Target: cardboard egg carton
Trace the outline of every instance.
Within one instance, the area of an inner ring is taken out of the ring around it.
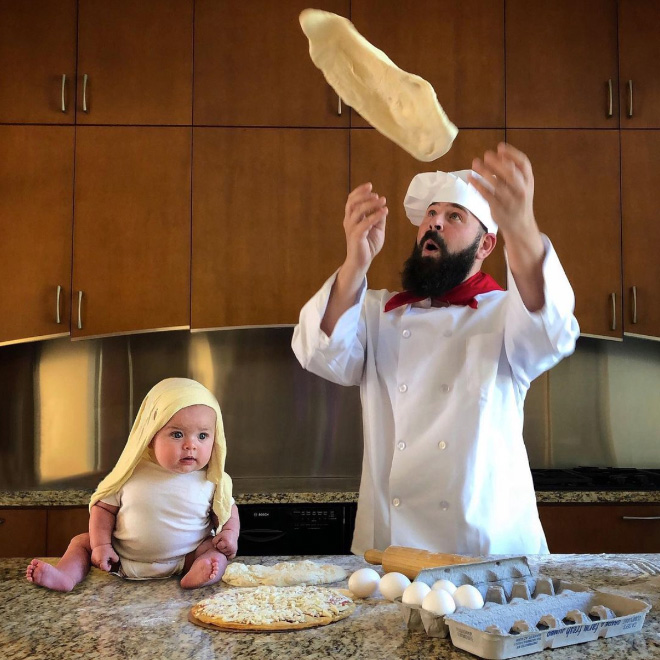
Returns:
[[[434,568],[422,570],[416,579],[431,585],[439,579],[448,579],[457,586],[471,584],[479,590],[485,601],[484,608],[479,610],[459,608],[452,615],[438,616],[417,607],[405,605],[396,599],[409,630],[423,631],[434,637],[450,637],[454,645],[483,658],[497,660],[516,657],[554,648],[635,632],[641,628],[650,606],[643,601],[598,591],[594,591],[583,585],[554,578],[532,575],[526,557],[514,557],[498,560],[461,565]]]

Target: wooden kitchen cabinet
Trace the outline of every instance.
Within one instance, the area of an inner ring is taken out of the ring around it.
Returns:
[[[23,557],[46,556],[46,526],[47,514],[45,509],[20,509],[9,508],[0,510],[0,557]]]
[[[405,2],[382,2],[378,0],[351,0],[351,19],[359,32],[375,46],[385,52],[396,65],[407,72],[417,74],[431,83],[443,108],[452,122],[460,127],[504,127],[504,0],[409,0]],[[352,113],[352,126],[365,126],[369,125],[356,113]]]
[[[538,510],[551,553],[660,553],[660,505],[654,504],[565,504],[538,504]]]
[[[161,127],[77,127],[73,275],[73,293],[71,307],[72,337],[79,337],[162,329],[181,329],[189,327],[190,284],[191,180],[191,128]]]
[[[617,51],[617,0],[542,0],[534,2],[532,10],[528,0],[506,0],[506,126],[513,128],[619,128],[618,64]]]
[[[241,0],[195,0],[194,124],[201,126],[226,126],[347,127],[349,120],[348,107],[339,112],[338,97],[309,57],[309,43],[299,24],[299,13],[310,5],[304,0],[289,0],[285,3],[268,0],[252,0],[246,3]],[[349,16],[349,0],[322,0],[313,7],[345,16]]]
[[[231,326],[295,324],[303,305],[345,259],[345,238],[342,222],[348,187],[348,131],[332,129],[251,129],[194,128],[194,147],[192,301],[192,329],[206,329]]]
[[[86,507],[58,508],[49,508],[47,512],[46,551],[46,556],[51,557],[61,557],[66,550],[72,538],[78,535],[89,531],[89,509]]]
[[[575,293],[575,313],[583,335],[614,338],[623,337],[622,311],[619,135],[618,131],[540,130],[507,130],[507,140],[527,154],[532,164],[535,181],[534,209],[539,228],[551,239]]]
[[[660,3],[656,0],[619,0],[619,47],[620,69],[620,124],[622,129],[635,128],[660,128],[660,80],[657,63],[660,59],[660,43],[657,37],[657,31],[660,24]]]
[[[657,192],[660,188],[660,131],[650,130],[627,130],[621,132],[622,204],[624,303],[623,321],[625,334],[647,337],[660,338],[660,299],[658,289],[660,282],[660,265],[656,253],[660,240],[660,223],[658,219],[658,207]]]
[[[42,126],[0,125],[0,141],[3,156],[0,161],[0,243],[4,255],[0,263],[0,298],[3,310],[0,325],[0,344],[69,334],[69,304],[71,276],[71,257],[74,134],[73,126]]]
[[[443,157],[432,163],[421,163],[374,130],[362,129],[351,129],[351,190],[364,182],[372,182],[374,191],[386,197],[389,210],[384,247],[374,260],[368,274],[369,289],[385,288],[392,291],[401,290],[400,274],[405,260],[409,257],[416,239],[417,227],[413,226],[405,215],[403,201],[411,179],[419,172],[438,170],[451,171],[470,168],[474,157],[482,157],[487,149],[494,149],[504,138],[504,130],[464,130],[460,131],[450,151]],[[502,286],[506,288],[506,269],[503,252],[503,242],[500,234],[496,251],[485,260],[483,270],[491,274]]]
[[[73,124],[75,119],[76,31],[77,0],[0,0],[0,94],[0,123]]]
[[[78,31],[78,65],[77,124],[190,125],[192,120],[193,0],[112,0],[79,0]]]

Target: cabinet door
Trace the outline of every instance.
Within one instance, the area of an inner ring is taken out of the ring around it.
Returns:
[[[0,126],[0,146],[3,156],[0,160],[0,243],[4,255],[0,263],[0,298],[3,310],[0,322],[0,343],[65,335],[69,333],[68,299],[70,295],[74,133],[73,126]]]
[[[539,227],[551,240],[574,290],[576,299],[575,313],[583,335],[616,338],[622,338],[620,184],[619,151],[619,135],[617,131],[541,130],[507,130],[507,140],[529,156],[534,171],[535,185],[534,210]]]
[[[191,203],[190,194],[190,178],[191,128],[124,127],[77,127],[76,162],[72,320],[72,336],[79,337],[162,329],[189,328]]]
[[[621,131],[623,234],[624,298],[624,328],[627,334],[660,338],[660,303],[658,291],[660,280],[660,266],[656,253],[657,247],[660,243],[660,222],[658,216],[657,192],[660,188],[660,169],[658,165],[660,152],[660,131]]]
[[[0,107],[0,123],[72,124],[75,116],[76,31],[76,0],[0,0]]]
[[[54,509],[48,509],[47,516],[46,553],[48,557],[59,557],[63,555],[67,548],[72,538],[78,535],[89,531],[89,512],[88,507],[74,507],[76,508]]]
[[[660,3],[656,0],[619,0],[619,31],[621,90],[621,128],[660,128],[660,78],[657,64],[660,59],[660,43],[657,37],[658,28],[660,24]]]
[[[617,9],[616,0],[536,0],[532,8],[527,0],[506,0],[506,127],[533,128],[618,128],[618,111]]]
[[[406,2],[383,2],[379,0],[351,0],[352,20],[359,32],[375,46],[384,51],[396,65],[407,72],[417,74],[431,83],[443,108],[452,122],[461,127],[504,127],[504,0],[410,0]],[[352,126],[364,126],[368,124],[356,113],[352,113]]]
[[[302,306],[345,259],[345,240],[342,222],[348,187],[348,131],[327,129],[232,129],[196,128],[194,135],[193,246],[192,275],[192,327],[196,329],[232,326],[296,324]]]
[[[25,557],[46,556],[46,509],[0,509],[0,557]]]
[[[348,126],[349,109],[339,110],[338,97],[312,62],[309,53],[309,43],[300,26],[298,16],[310,4],[304,0],[289,0],[283,3],[270,0],[223,0],[197,0],[195,10],[195,84],[194,125],[225,126],[301,126],[332,127]],[[314,7],[345,16],[349,16],[349,0],[321,0]]]
[[[401,290],[400,274],[404,262],[410,255],[416,239],[417,227],[413,226],[405,215],[403,200],[411,180],[418,172],[436,170],[451,171],[470,168],[474,157],[482,158],[486,149],[494,149],[504,137],[504,130],[464,130],[460,131],[450,151],[444,156],[433,163],[421,163],[374,130],[351,129],[351,190],[364,182],[372,182],[374,191],[386,197],[389,210],[384,248],[374,260],[368,274],[369,288],[377,289]],[[495,251],[484,263],[483,270],[492,274],[502,286],[506,286],[506,270],[504,261],[501,236]]]
[[[192,118],[192,70],[193,0],[112,0],[79,0],[77,124],[190,125]]]
[[[660,505],[640,504],[539,504],[539,516],[543,526],[551,553],[660,553]]]

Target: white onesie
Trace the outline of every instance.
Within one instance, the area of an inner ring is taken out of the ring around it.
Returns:
[[[182,572],[187,553],[196,549],[212,530],[210,515],[215,484],[206,479],[207,469],[182,474],[174,473],[149,460],[143,459],[138,464],[128,480],[118,492],[102,499],[105,503],[119,507],[112,542],[121,562],[120,575],[132,579],[164,578]]]

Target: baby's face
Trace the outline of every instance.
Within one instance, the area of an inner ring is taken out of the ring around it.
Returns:
[[[208,465],[214,444],[216,413],[212,408],[204,405],[192,405],[178,411],[154,437],[152,446],[156,459],[161,467],[176,473],[187,473],[202,469]]]

